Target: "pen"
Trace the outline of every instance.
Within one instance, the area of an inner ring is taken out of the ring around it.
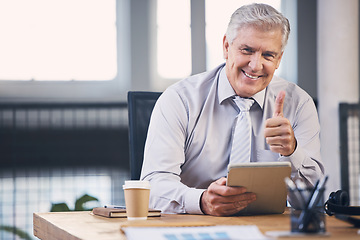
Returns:
[[[295,184],[298,189],[304,200],[304,202],[305,204],[309,202],[310,198],[311,195],[309,190],[306,185],[301,179],[297,179],[295,182]]]
[[[124,206],[110,205],[105,205],[104,208],[111,208],[122,209],[126,209],[126,207]]]
[[[308,207],[308,209],[313,209],[318,203],[321,196],[322,190],[323,190],[325,185],[328,178],[328,176],[325,176],[322,180],[317,187],[317,188],[311,198]]]
[[[304,209],[305,205],[305,200],[299,190],[294,183],[290,178],[286,177],[284,180],[289,190],[289,196],[291,201],[291,205],[296,209]]]
[[[321,179],[317,180],[314,186],[312,192],[311,190],[310,197],[309,195],[306,205],[306,209],[308,207],[311,200],[311,198],[315,192],[319,184],[320,180]]]

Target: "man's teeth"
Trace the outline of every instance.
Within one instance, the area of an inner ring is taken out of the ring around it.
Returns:
[[[244,71],[245,76],[246,76],[252,79],[256,79],[260,77],[258,76],[253,76],[248,74]]]

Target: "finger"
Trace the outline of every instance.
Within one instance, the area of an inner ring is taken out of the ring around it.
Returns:
[[[228,215],[233,215],[239,212],[248,206],[249,202],[250,203],[252,202],[242,201],[240,202],[232,202],[225,205],[225,204],[223,205],[221,210],[223,214],[221,215],[230,216]]]
[[[233,204],[234,205],[240,207],[240,208],[247,207],[247,205],[248,205],[253,202],[256,201],[256,195],[252,193],[249,193],[249,195],[245,197],[244,198],[244,199],[238,201],[234,201]]]
[[[256,200],[256,194],[251,192],[246,192],[246,193],[238,195],[233,198],[232,199],[233,202],[242,202],[247,203],[247,204],[252,202]]]
[[[226,185],[227,179],[224,177],[219,178],[221,179],[216,180],[216,183],[220,185]]]
[[[285,97],[285,93],[286,95],[285,91],[280,91],[276,98],[275,103],[275,109],[273,115],[273,117],[279,116],[283,117],[283,108]]]
[[[225,197],[234,196],[245,193],[247,191],[245,187],[232,187],[223,185],[219,185],[216,181],[215,184],[211,184],[209,187],[209,191],[214,194]]]
[[[242,197],[234,200],[225,204],[224,205],[224,210],[225,208],[228,212],[232,212],[232,214],[238,213],[240,211],[248,206],[248,205],[256,200],[256,195],[253,193],[247,193],[241,195]]]
[[[266,143],[268,144],[270,148],[282,147],[283,146],[283,142],[281,138],[279,137],[267,137],[266,139]],[[272,148],[271,150],[273,150]]]
[[[274,128],[278,128],[282,127],[291,126],[291,124],[288,119],[287,119],[283,117],[279,118],[270,118],[266,120],[265,124],[265,128],[273,129]]]
[[[242,187],[235,187],[227,186],[227,179],[226,177],[222,177],[220,178],[211,184],[210,183],[211,189],[210,187],[211,192],[215,193],[222,196],[229,196],[234,195],[241,194],[246,192],[246,188]]]
[[[241,194],[229,196],[222,196],[221,201],[218,201],[224,204],[232,203],[237,202],[251,202],[255,200],[256,200],[256,194],[251,192],[246,192]]]
[[[265,138],[270,137],[280,137],[284,139],[285,140],[292,140],[293,132],[292,128],[287,125],[282,125],[278,126],[266,127],[264,130],[264,134]]]
[[[271,151],[279,153],[285,156],[289,156],[290,155],[295,151],[296,145],[296,139],[292,140],[292,137],[290,136],[285,136],[283,137],[267,137],[266,140],[267,144],[271,147],[270,148]]]

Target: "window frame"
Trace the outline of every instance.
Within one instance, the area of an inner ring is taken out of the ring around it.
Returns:
[[[191,67],[191,73],[189,76],[206,71],[206,50],[205,27],[205,0],[190,0],[190,14],[191,18],[190,22],[191,26],[191,58],[192,62]],[[150,63],[151,84],[152,88],[156,91],[163,91],[164,89],[182,79],[180,78],[164,78],[160,76],[157,70],[157,61],[155,60]],[[151,59],[157,59],[157,13],[157,0],[152,0],[152,6],[150,16],[151,21],[150,40],[152,48],[151,47],[150,53]],[[192,21],[195,19],[197,21]]]
[[[126,93],[131,83],[130,74],[130,51],[129,47],[130,43],[130,0],[116,0],[116,11],[117,63],[117,74],[115,78],[111,80],[98,81],[41,81],[29,80],[31,81],[3,80],[0,81],[0,97],[1,101],[18,102],[16,101],[35,102],[48,101],[50,100],[59,102],[64,101],[114,101],[125,100]]]

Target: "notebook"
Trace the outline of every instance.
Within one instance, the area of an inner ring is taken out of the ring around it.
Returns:
[[[257,198],[254,202],[250,203],[246,208],[239,212],[240,215],[274,214],[283,213],[286,206],[287,194],[287,190],[284,178],[286,177],[290,177],[291,171],[291,164],[288,162],[252,162],[248,163],[245,163],[229,165],[228,167],[227,186],[242,186],[246,187],[248,192],[252,192],[256,194]]]
[[[112,218],[116,218],[121,217],[125,218],[127,217],[126,213],[126,209],[109,208],[101,207],[97,207],[92,210],[92,212],[93,214],[105,217]],[[161,216],[161,212],[160,210],[150,209],[149,208],[148,217],[154,217]]]

